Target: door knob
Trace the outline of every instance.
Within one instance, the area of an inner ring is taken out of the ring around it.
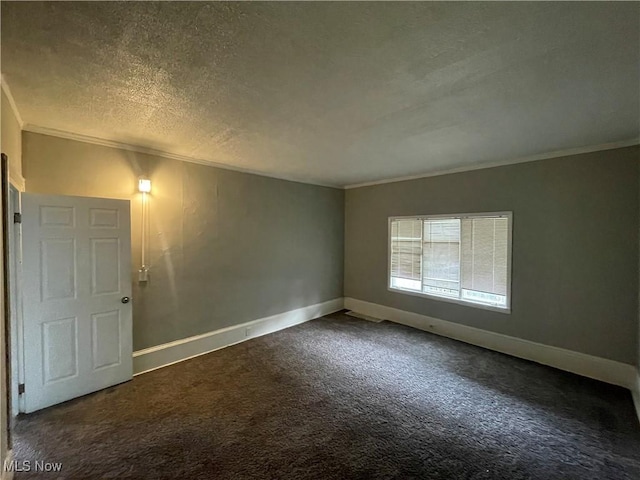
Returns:
[[[122,297],[121,301],[124,305],[125,304],[129,303],[130,299],[129,297],[125,296],[126,297]]]

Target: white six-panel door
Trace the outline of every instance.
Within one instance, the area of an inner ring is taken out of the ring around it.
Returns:
[[[132,323],[131,290],[130,201],[93,198],[23,194],[22,208],[23,248],[23,313],[24,331],[25,411],[30,412],[132,379]]]

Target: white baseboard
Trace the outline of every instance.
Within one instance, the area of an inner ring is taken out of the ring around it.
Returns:
[[[546,365],[577,374],[634,390],[637,379],[637,369],[631,365],[607,359],[504,335],[434,318],[352,298],[346,297],[344,307],[355,312],[409,326],[485,348]]]
[[[640,370],[639,370],[636,376],[635,381],[635,386],[632,390],[631,388],[634,403],[638,419],[640,422]]]
[[[340,297],[329,301],[293,310],[279,314],[195,336],[137,351],[133,353],[133,365],[134,375],[145,373],[166,366],[176,363],[260,336],[278,331],[343,309],[344,299]]]
[[[13,460],[13,450],[9,450],[5,459],[3,460],[1,468],[2,468],[0,478],[2,480],[12,480],[14,476],[14,470],[11,468],[8,469],[4,467],[10,465]]]

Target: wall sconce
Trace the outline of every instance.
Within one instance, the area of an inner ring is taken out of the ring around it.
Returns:
[[[151,191],[151,180],[144,178],[140,178],[138,184],[138,186],[139,192],[144,193],[150,193]]]
[[[138,271],[138,282],[148,282],[148,268],[146,265],[147,233],[148,225],[148,200],[147,195],[151,190],[151,180],[144,178],[140,178],[138,184],[138,190],[142,193],[141,202],[141,267]]]

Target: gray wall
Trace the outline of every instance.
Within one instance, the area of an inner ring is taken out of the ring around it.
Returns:
[[[134,349],[140,349],[237,324],[340,297],[343,292],[344,191],[263,177],[32,133],[23,132],[23,164],[28,192],[131,199],[132,205],[133,270],[139,269],[140,247],[140,198],[136,191],[138,176],[145,174],[153,181],[150,200],[150,282],[145,287],[134,282]]]
[[[345,296],[422,314],[470,326],[635,365],[638,357],[638,237],[639,233],[638,164],[640,150],[638,146],[613,150],[347,190],[345,201]],[[512,314],[505,314],[387,291],[387,218],[396,215],[437,214],[498,211],[513,210]]]

